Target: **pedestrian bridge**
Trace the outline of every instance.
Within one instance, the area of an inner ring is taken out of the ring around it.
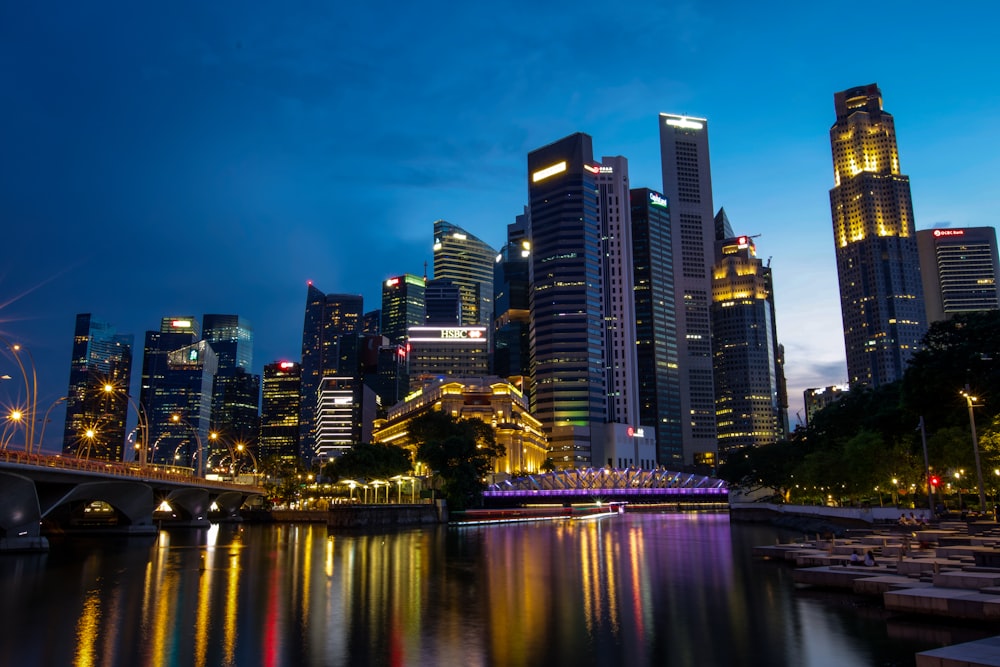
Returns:
[[[640,503],[728,503],[728,489],[724,481],[711,477],[659,469],[653,470],[631,469],[585,468],[563,470],[511,478],[502,482],[491,484],[484,493],[484,499],[488,505],[496,506],[535,503],[556,504],[560,503],[589,502],[596,500]]]
[[[235,520],[246,499],[264,492],[256,486],[207,480],[195,476],[193,470],[186,468],[93,460],[57,455],[31,454],[18,451],[2,451],[0,455],[0,552],[22,550],[43,550],[47,548],[46,534],[84,533],[125,535],[154,534],[160,525],[191,526],[207,526],[210,520]]]

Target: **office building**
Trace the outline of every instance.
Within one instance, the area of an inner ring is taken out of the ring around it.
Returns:
[[[260,376],[251,373],[253,354],[253,329],[249,321],[237,315],[217,314],[205,314],[202,320],[202,339],[209,343],[218,358],[218,368],[213,382],[212,401],[212,431],[224,440],[222,450],[228,452],[228,447],[242,444],[256,453],[259,426]]]
[[[488,351],[487,328],[483,326],[463,327],[455,327],[424,326],[410,328],[408,338],[408,373],[410,381],[409,391],[416,390],[427,382],[455,376],[468,377],[485,376],[488,372]]]
[[[931,323],[947,319],[957,313],[998,309],[997,277],[1000,272],[995,227],[973,227],[969,228],[943,228],[917,231],[917,242],[926,311],[927,322]]]
[[[526,237],[528,223],[527,212],[517,217],[515,222],[508,226],[508,241],[500,250],[494,264],[494,317],[492,334],[490,338],[491,352],[491,373],[506,379],[517,387],[528,397],[532,392],[527,380],[530,371],[529,302],[529,274],[530,242]]]
[[[772,270],[757,258],[754,242],[748,235],[716,241],[716,260],[713,270],[712,318],[714,373],[719,456],[722,461],[741,449],[775,443],[785,437],[778,398],[779,363],[773,300]]]
[[[711,294],[710,271],[714,256],[715,227],[708,136],[707,119],[660,113],[659,124],[663,193],[670,205],[671,238],[673,243],[673,266],[682,424],[681,433],[684,464],[714,468],[717,451],[710,312]]]
[[[605,356],[605,328],[601,287],[602,276],[601,235],[591,137],[580,132],[528,153],[528,165],[531,251],[530,260],[530,366],[533,388],[530,411],[539,419],[549,438],[552,460],[558,468],[588,467],[595,462],[593,426],[607,422],[607,398]]]
[[[253,356],[253,328],[248,320],[238,315],[214,314],[204,314],[202,321],[202,339],[210,343],[217,355],[220,369],[241,368],[248,372],[251,372]]]
[[[361,382],[359,348],[360,325],[363,311],[363,300],[360,295],[344,294],[325,294],[310,283],[308,287],[302,341],[300,420],[300,450],[303,460],[310,461],[317,457],[316,420],[319,392],[323,378],[334,375],[353,378],[359,390]]]
[[[434,222],[433,273],[435,280],[442,279],[449,280],[460,289],[462,305],[462,316],[459,324],[464,326],[489,325],[493,316],[493,264],[497,251],[471,233],[458,226],[443,220],[438,220]]]
[[[66,413],[63,441],[63,453],[74,455],[85,453],[87,457],[113,461],[124,461],[134,338],[131,334],[119,334],[113,326],[89,314],[76,315],[69,381],[66,397]]]
[[[427,282],[425,288],[425,324],[433,326],[461,326],[463,305],[461,293],[459,287],[450,280],[446,279],[434,279]]]
[[[632,250],[636,344],[639,423],[653,426],[657,445],[657,461],[667,468],[676,469],[684,465],[677,327],[675,313],[673,255],[669,202],[661,193],[647,188],[630,190],[632,236]]]
[[[917,349],[926,329],[926,318],[908,177],[901,173],[893,117],[882,110],[882,94],[876,83],[834,93],[836,120],[830,131],[835,183],[830,195],[848,373],[850,385],[876,387],[901,379],[909,358]]]
[[[806,425],[808,425],[812,419],[813,415],[817,412],[841,399],[849,393],[850,389],[849,385],[844,384],[840,385],[835,385],[819,388],[809,388],[803,391],[804,405],[806,412]]]
[[[423,325],[425,320],[425,278],[411,274],[405,274],[387,279],[382,285],[382,309],[381,334],[389,339],[390,344],[395,345],[405,344],[408,327]]]
[[[290,361],[277,361],[264,366],[260,424],[258,443],[258,457],[261,462],[276,458],[287,460],[294,460],[300,457],[299,440],[301,365]]]

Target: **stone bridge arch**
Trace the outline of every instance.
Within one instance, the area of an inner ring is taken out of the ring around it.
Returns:
[[[76,485],[42,512],[42,519],[55,530],[94,529],[105,528],[118,532],[146,534],[156,532],[152,520],[154,501],[152,489],[142,482],[116,481],[87,482]],[[94,501],[102,501],[113,509],[114,516],[88,515]]]

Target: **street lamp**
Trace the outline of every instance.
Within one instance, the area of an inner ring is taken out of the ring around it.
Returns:
[[[254,485],[257,485],[257,478],[259,466],[256,458],[251,449],[241,442],[238,442],[236,446],[237,451],[239,451],[241,455],[245,452],[250,455],[254,467],[253,470],[253,475]]]
[[[175,414],[171,416],[171,421],[176,424],[183,424],[189,428],[194,435],[197,445],[197,456],[198,460],[197,467],[195,471],[198,477],[204,477],[204,449],[202,441],[198,432],[191,423],[180,417],[180,415]]]
[[[150,453],[148,443],[149,434],[148,421],[143,410],[134,402],[127,389],[122,389],[116,388],[114,384],[107,382],[101,387],[106,394],[122,393],[125,397],[128,403],[134,410],[137,416],[137,429],[140,435],[139,440],[135,445],[141,467],[147,463]],[[125,455],[125,448],[123,448],[123,459]]]
[[[965,390],[959,393],[966,398],[970,424],[972,441],[975,458],[980,509],[981,512],[985,512],[986,508],[984,489],[979,450],[975,424],[973,406],[978,397],[970,395],[968,384]]]
[[[36,416],[38,385],[36,371],[32,356],[28,350],[19,344],[11,342],[1,335],[0,340],[10,351],[21,372],[24,384],[28,406],[22,413],[25,423],[25,453],[31,453],[33,446],[34,434],[33,423]],[[27,353],[31,372],[31,381],[29,377],[21,356],[22,352]]]
[[[16,433],[16,429],[23,419],[23,412],[18,409],[12,409],[6,417],[6,424],[4,428],[3,435],[0,439],[0,449],[5,451],[8,445]]]

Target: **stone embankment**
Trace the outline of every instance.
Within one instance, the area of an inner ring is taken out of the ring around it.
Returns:
[[[992,521],[975,522],[944,522],[932,527],[907,526],[849,530],[844,536],[755,547],[755,557],[785,560],[796,564],[793,581],[808,586],[845,589],[858,594],[880,597],[886,609],[897,612],[992,623],[1000,621],[1000,525]],[[925,652],[917,655],[917,667],[978,666],[1000,666],[1000,637]],[[857,553],[860,562],[870,551],[876,564],[852,563],[852,554]]]

